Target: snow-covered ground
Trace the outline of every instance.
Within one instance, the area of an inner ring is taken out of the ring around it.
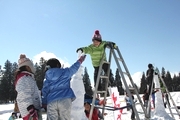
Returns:
[[[161,107],[159,111],[154,111],[156,110],[154,109],[152,109],[152,119],[150,120],[174,120],[171,117],[171,116],[170,112],[168,108],[164,108],[163,106],[159,106]],[[8,120],[9,117],[13,111],[14,107],[14,104],[10,103],[8,104],[1,104],[0,107],[0,120]],[[177,106],[178,105],[179,107],[180,103],[179,105],[180,92],[172,92],[171,95],[173,99]],[[131,111],[127,111],[125,108],[122,113],[121,118],[123,120],[130,120]],[[108,114],[105,116],[105,120],[114,120],[114,119],[113,115],[114,117],[113,111],[104,110],[106,111],[104,112]],[[136,107],[139,112],[140,119],[143,120],[144,120],[144,114],[142,112],[141,106],[138,104],[137,103]],[[171,101],[170,99],[171,109],[173,114],[175,118],[175,120],[178,120],[179,118],[179,117],[176,111],[171,102]],[[120,96],[120,105],[123,106],[125,105],[124,96]],[[110,97],[108,100],[107,98],[107,105],[112,105]],[[43,120],[46,120],[46,114],[43,114]],[[165,114],[163,110],[165,110],[166,113]],[[155,114],[155,112],[156,112],[159,114]],[[16,119],[19,120],[23,120],[21,119]],[[163,113],[164,117],[162,115]],[[158,108],[158,105],[157,106]],[[158,115],[160,116],[157,116]],[[168,115],[170,116],[167,116]]]
[[[77,73],[72,77],[71,86],[76,96],[76,100],[73,102],[72,107],[72,113],[71,111],[72,116],[71,120],[85,120],[87,119],[84,112],[84,108],[83,104],[84,100],[84,87],[82,79],[83,69],[83,67],[81,66]],[[151,120],[178,120],[179,118],[179,111],[178,114],[172,103],[171,99],[170,98],[171,109],[165,108],[164,107],[162,99],[162,94],[160,89],[155,95],[155,106],[157,107],[151,109]],[[13,111],[14,107],[14,104],[12,103],[8,103],[10,104],[1,104],[0,107],[0,120],[8,120],[8,119]],[[180,106],[180,92],[172,92],[171,95],[172,98],[176,105],[176,106]],[[127,109],[123,109],[121,116],[121,119],[117,119],[120,120],[130,120],[131,112],[132,111],[127,111]],[[140,103],[139,105],[137,101],[136,105],[136,109],[137,109],[140,120],[144,120],[145,118],[145,116],[142,109]],[[112,111],[104,110],[106,111],[104,112],[108,114],[104,117],[105,119],[106,120],[114,120],[114,112]],[[124,100],[125,96],[123,95],[121,96],[119,96],[119,101],[120,107],[126,106],[126,104]],[[110,97],[108,97],[107,100],[107,106],[112,106],[112,101]],[[156,81],[155,83],[156,88],[160,88],[159,84],[157,80],[158,79],[156,75],[155,77]],[[43,113],[43,120],[46,120],[47,116],[46,117],[46,113]],[[138,96],[134,95],[135,99]],[[16,119],[19,120],[23,120],[21,119]],[[141,97],[142,99],[142,95],[140,95]],[[171,113],[172,110],[172,115]],[[172,116],[173,113],[173,118]]]

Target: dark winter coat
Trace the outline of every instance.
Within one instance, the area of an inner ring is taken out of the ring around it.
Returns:
[[[151,68],[146,71],[146,76],[147,84],[150,85],[152,84],[153,77],[154,69]]]

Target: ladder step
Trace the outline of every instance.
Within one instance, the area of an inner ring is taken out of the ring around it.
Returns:
[[[103,78],[108,79],[110,77],[106,76],[100,76],[100,78]]]
[[[127,72],[123,72],[124,75],[125,73],[128,77],[129,74]]]
[[[111,63],[107,61],[103,61],[103,63],[109,64]]]
[[[123,60],[121,58],[117,58],[118,60],[122,62]]]
[[[97,93],[106,93],[106,91],[97,91]]]

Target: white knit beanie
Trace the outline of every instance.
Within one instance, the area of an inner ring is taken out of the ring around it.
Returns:
[[[35,74],[35,70],[33,62],[28,58],[27,59],[25,54],[21,54],[20,57],[20,59],[18,61],[18,68],[22,67],[23,66],[29,66],[33,74],[34,72]]]

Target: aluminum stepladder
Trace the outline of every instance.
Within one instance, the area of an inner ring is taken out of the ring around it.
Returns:
[[[96,84],[93,96],[92,104],[89,117],[89,120],[91,120],[94,107],[95,104],[96,94],[100,93],[104,93],[104,100],[106,100],[107,94],[108,85],[109,81],[110,67],[112,56],[112,54],[116,63],[121,77],[123,81],[124,85],[126,89],[126,91],[131,101],[133,101],[132,98],[131,93],[130,91],[124,75],[127,75],[128,79],[129,77],[130,83],[131,83],[133,88],[135,88],[134,91],[137,96],[137,98],[139,101],[143,111],[145,114],[146,116],[146,111],[144,107],[141,99],[134,83],[127,67],[122,56],[118,47],[117,45],[115,48],[111,46],[110,49],[108,63],[107,61],[103,61],[103,58],[105,54],[105,50],[102,57],[100,67],[99,65],[99,70],[96,82]],[[100,79],[101,78],[102,78],[106,80],[105,89],[104,91],[98,91],[98,87]],[[109,65],[107,76],[104,76],[100,75],[100,74],[102,70],[102,66],[104,63],[109,64]],[[138,113],[136,109],[135,104],[136,103],[132,102],[132,106],[135,113],[136,119],[139,120],[140,120]],[[123,69],[121,67],[120,65],[120,61],[121,63],[124,68],[125,72],[121,70]],[[103,104],[102,114],[103,116],[104,112],[105,104],[104,106]],[[104,49],[108,48],[110,47],[107,47]],[[117,56],[116,54],[118,54],[118,58]]]
[[[176,111],[180,118],[180,113],[171,95],[168,89],[167,88],[166,84],[165,84],[164,80],[159,73],[158,71],[158,76],[161,81],[162,82],[164,87],[165,87],[166,91],[166,92],[168,95]],[[167,104],[170,112],[173,118],[174,118],[174,116],[172,112],[171,108],[169,104]],[[167,103],[167,100],[165,96],[166,101]]]
[[[148,92],[149,94],[150,92],[147,105],[146,112],[148,114],[145,114],[145,118],[146,120],[150,120],[151,116],[151,99],[154,86],[154,81],[155,71],[154,71],[151,85],[151,88],[149,88],[148,87]],[[149,92],[149,89],[152,91]]]

